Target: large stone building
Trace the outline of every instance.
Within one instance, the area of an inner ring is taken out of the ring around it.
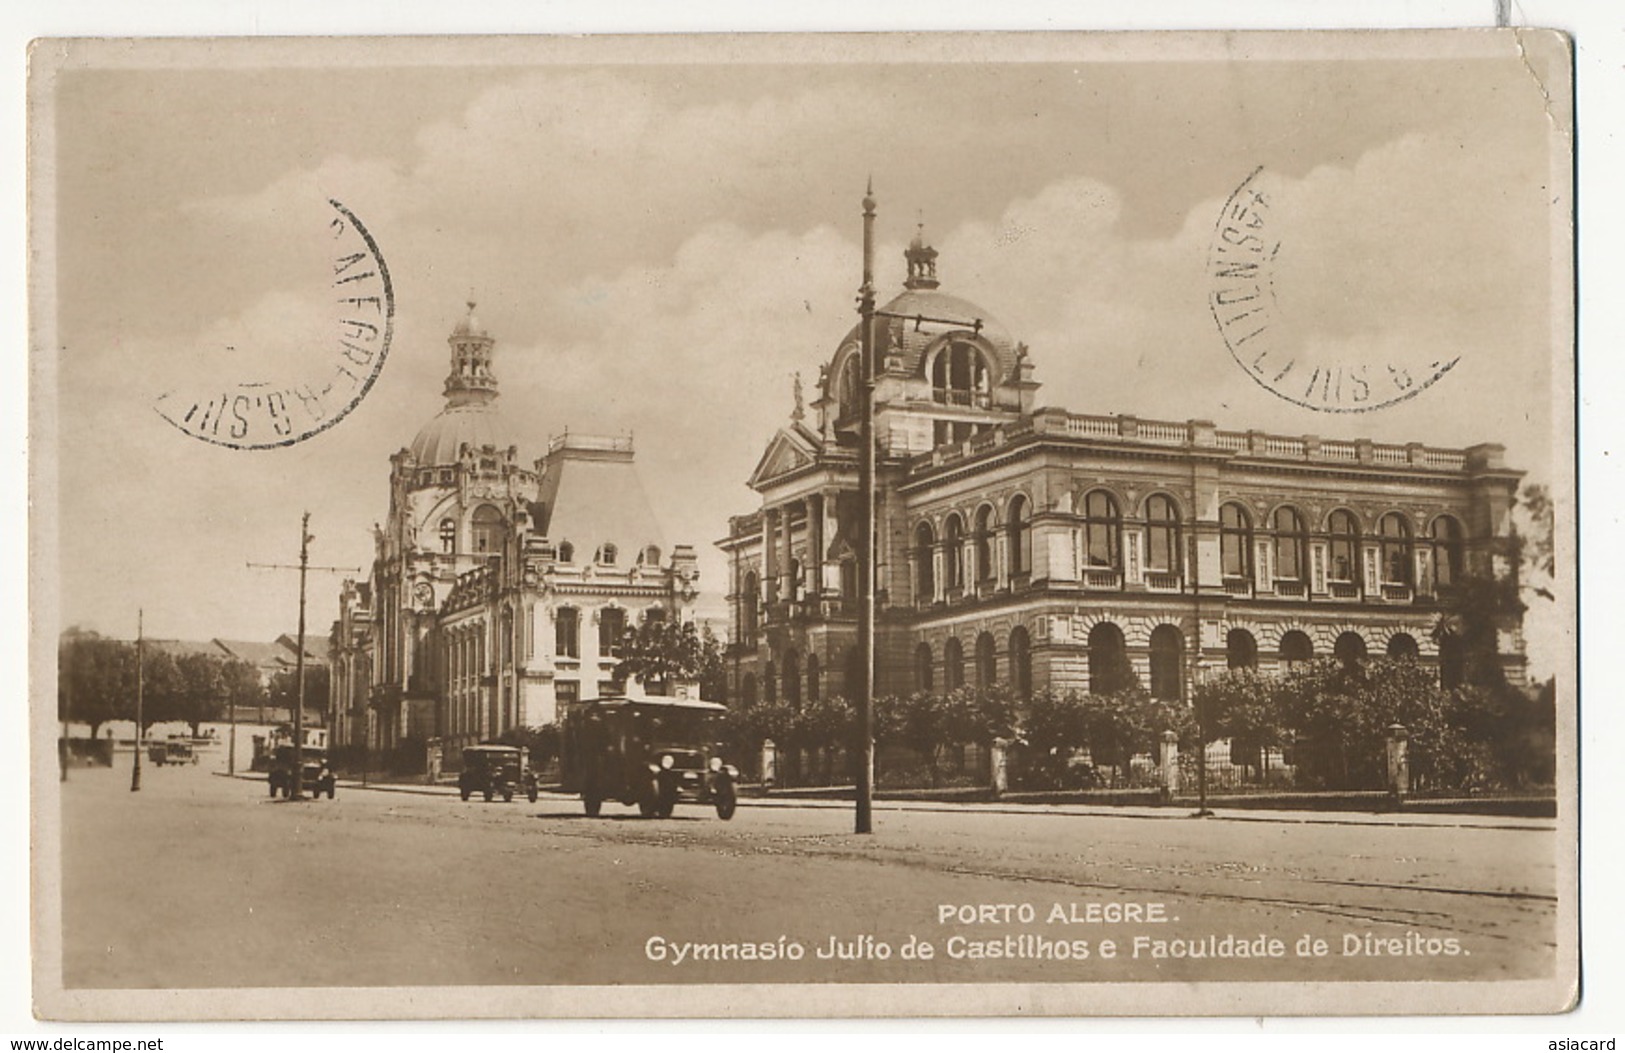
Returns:
[[[1153,696],[1184,699],[1194,678],[1237,665],[1271,671],[1319,655],[1414,654],[1449,682],[1461,672],[1450,638],[1435,642],[1442,599],[1463,574],[1502,560],[1519,472],[1506,468],[1498,444],[1461,449],[1224,429],[1207,420],[1158,421],[1038,408],[1033,356],[986,311],[938,289],[935,251],[917,237],[906,253],[907,281],[876,322],[875,434],[879,443],[876,643],[878,691],[895,693],[1007,682],[1024,694],[1036,688],[1100,690],[1126,660]],[[824,368],[810,418],[801,408],[771,440],[749,481],[762,507],[732,519],[726,540],[733,621],[729,690],[738,699],[815,697],[821,692],[854,694],[858,507],[859,332],[853,327]],[[1500,648],[1512,679],[1523,678],[1521,632],[1509,626]]]
[[[452,366],[445,382],[446,407],[391,459],[389,512],[376,534],[376,555],[369,580],[344,582],[332,641],[333,693],[338,741],[392,754],[408,765],[431,740],[440,739],[446,753],[517,727],[534,727],[555,721],[559,704],[616,690],[612,649],[621,633],[652,614],[689,620],[697,590],[697,563],[691,545],[667,546],[636,474],[631,438],[563,434],[553,437],[544,456],[528,463],[510,441],[497,406],[499,384],[492,370],[493,340],[475,321],[472,304],[449,338]]]

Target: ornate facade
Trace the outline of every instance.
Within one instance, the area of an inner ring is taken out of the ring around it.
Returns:
[[[527,463],[505,438],[492,362],[494,340],[474,321],[473,304],[450,336],[451,369],[445,383],[446,407],[391,459],[389,513],[375,531],[376,556],[369,581],[344,583],[333,641],[335,718],[341,743],[409,756],[435,738],[446,750],[498,736],[507,729],[552,723],[560,703],[616,690],[613,649],[621,632],[654,614],[690,619],[697,590],[697,564],[691,545],[667,547],[636,475],[631,439],[562,434],[552,439],[544,457]]]
[[[1233,666],[1275,670],[1318,655],[1414,654],[1448,681],[1459,674],[1459,656],[1432,633],[1451,586],[1471,571],[1503,569],[1510,512],[1521,473],[1506,467],[1498,444],[1460,449],[1227,430],[1205,420],[1172,422],[1034,408],[1038,387],[1030,352],[981,308],[938,290],[935,251],[917,237],[906,253],[908,281],[876,320],[875,433],[881,454],[877,479],[877,691],[896,693],[1008,682],[1022,695],[1038,688],[1103,690],[1125,660],[1153,696],[1184,699],[1194,678]],[[748,483],[762,496],[760,510],[733,518],[722,547],[729,559],[733,637],[730,697],[800,700],[823,692],[853,694],[855,685],[859,334],[854,327],[822,371],[811,421],[801,405],[769,444]],[[1511,679],[1523,679],[1521,631],[1508,626],[1500,648]]]

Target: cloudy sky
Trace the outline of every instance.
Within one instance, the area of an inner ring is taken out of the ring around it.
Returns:
[[[297,558],[299,511],[313,512],[313,563],[362,567],[371,559],[370,527],[387,511],[388,458],[440,409],[449,333],[471,292],[496,345],[504,417],[527,458],[559,431],[634,432],[642,475],[669,539],[697,546],[708,586],[721,589],[725,517],[754,507],[743,481],[790,408],[793,374],[811,384],[854,319],[863,184],[871,174],[880,203],[878,277],[883,295],[901,288],[903,246],[923,217],[946,290],[978,302],[1032,349],[1044,405],[1284,431],[1457,446],[1498,440],[1535,481],[1554,476],[1552,331],[1567,311],[1567,290],[1554,293],[1552,201],[1568,202],[1552,175],[1568,115],[1544,90],[1555,72],[1544,49],[1489,36],[1467,54],[1426,46],[1391,59],[1298,60],[1277,43],[1261,58],[1217,37],[1201,47],[1047,45],[1038,61],[1010,46],[970,63],[959,49],[900,38],[759,49],[747,63],[668,46],[652,64],[627,61],[635,49],[565,46],[529,56],[479,47],[291,64],[275,56],[223,69],[199,51],[180,69],[106,53],[62,71],[50,93],[55,193],[54,332],[57,430],[33,441],[57,454],[61,622],[130,635],[139,604],[153,636],[263,638],[294,628],[295,576],[245,566]],[[389,265],[398,305],[393,350],[375,388],[339,426],[289,448],[246,453],[182,436],[152,409],[160,393],[299,352],[301,309],[325,294],[327,199],[339,199],[368,225]],[[1459,355],[1462,363],[1423,395],[1385,411],[1336,415],[1295,407],[1257,386],[1230,358],[1207,307],[1206,252],[1224,199],[1261,165],[1281,200],[1277,291],[1289,339],[1311,355],[1376,362]],[[323,634],[337,609],[335,575],[313,578],[310,626]]]

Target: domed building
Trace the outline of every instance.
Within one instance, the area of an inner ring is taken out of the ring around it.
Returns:
[[[1129,667],[1155,698],[1180,701],[1207,671],[1246,666],[1270,672],[1319,656],[1414,655],[1448,682],[1461,671],[1450,637],[1434,640],[1443,596],[1464,574],[1504,559],[1514,494],[1522,473],[1506,467],[1495,443],[1457,449],[1220,429],[1211,420],[1157,421],[1037,407],[1033,357],[987,310],[939,289],[936,251],[917,236],[906,250],[903,291],[879,308],[876,320],[874,430],[877,446],[876,692],[894,694],[1007,684],[1022,698],[1039,689],[1106,691],[1103,678]],[[800,404],[770,441],[748,482],[761,498],[759,510],[733,517],[721,547],[728,557],[733,618],[730,698],[800,703],[825,693],[856,697],[861,672],[857,657],[858,436],[861,408],[859,333],[855,326],[837,345],[820,378],[811,420]],[[1509,625],[1500,648],[1510,679],[1523,679],[1522,630]]]
[[[391,460],[389,514],[375,530],[375,562],[367,582],[345,581],[333,641],[333,696],[338,743],[384,753],[400,768],[420,770],[435,745],[448,760],[463,746],[493,738],[514,727],[539,727],[555,720],[560,703],[618,691],[613,650],[622,632],[653,615],[689,620],[697,590],[697,565],[691,545],[668,546],[636,473],[632,439],[561,433],[540,459],[525,461],[503,420],[493,362],[494,339],[477,323],[472,302],[448,338],[452,362],[442,390],[447,403]]]

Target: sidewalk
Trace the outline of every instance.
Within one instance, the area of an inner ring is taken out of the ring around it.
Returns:
[[[1249,809],[1214,807],[1206,820],[1213,822],[1260,823],[1306,825],[1413,827],[1539,831],[1556,830],[1556,819],[1422,812],[1336,812],[1305,810]],[[1077,803],[1053,804],[1004,800],[989,802],[955,802],[877,799],[873,806],[875,812],[1005,814],[1038,816],[1110,818],[1171,821],[1196,819],[1194,802],[1180,800],[1165,806],[1121,805]],[[339,779],[338,788],[348,791],[370,791],[421,796],[458,798],[457,785],[370,781],[364,786],[359,779]],[[854,801],[808,796],[749,796],[740,796],[739,808],[803,808],[850,811]],[[555,805],[579,803],[577,795],[544,790],[540,798]],[[263,782],[263,773],[239,773],[234,778]],[[827,793],[851,793],[850,788],[830,787]]]

